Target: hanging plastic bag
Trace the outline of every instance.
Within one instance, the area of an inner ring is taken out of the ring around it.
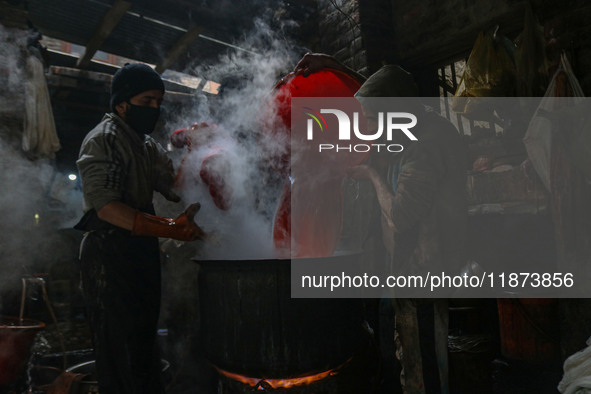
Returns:
[[[471,98],[478,97],[506,97],[515,96],[515,87],[516,75],[514,59],[514,44],[505,37],[498,33],[498,27],[492,32],[480,32],[468,60],[461,80],[452,102],[452,110],[470,118],[487,120],[492,117],[493,111],[485,100]]]
[[[552,113],[561,109],[557,105],[573,107],[579,104],[583,101],[584,94],[571,68],[566,56],[562,54],[559,68],[554,75],[541,101],[530,122],[524,138],[526,149],[531,162],[546,188],[550,191],[550,169],[552,145],[552,134],[553,130]],[[583,146],[588,146],[588,150],[591,150],[591,137],[581,128],[574,139],[572,135],[569,140],[590,141]],[[572,97],[572,100],[564,101],[557,101],[555,97]],[[576,157],[584,156],[581,147],[576,149]],[[570,146],[574,147],[572,141]]]

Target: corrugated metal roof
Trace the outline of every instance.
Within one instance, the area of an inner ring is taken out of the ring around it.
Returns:
[[[235,0],[201,1],[175,0],[144,0],[134,2],[99,49],[109,53],[157,65],[190,27],[197,25],[203,28],[202,34],[228,44],[235,44],[248,31],[252,28],[254,19],[267,11],[277,7],[279,3],[270,0],[244,1]],[[115,0],[28,0],[29,19],[43,35],[86,46]],[[199,36],[171,68],[180,71],[186,71],[197,64],[214,62],[217,57],[228,50],[229,46],[214,42]]]

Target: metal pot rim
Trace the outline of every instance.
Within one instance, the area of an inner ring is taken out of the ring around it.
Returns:
[[[23,318],[22,320],[17,317],[9,316],[4,316],[0,315],[0,329],[25,330],[32,330],[30,329],[38,330],[42,329],[46,326],[44,322],[32,319]],[[13,325],[9,323],[15,323]]]
[[[66,369],[66,372],[77,373],[76,370],[92,364],[95,364],[95,360],[88,360],[90,361],[83,362],[70,367]],[[167,371],[170,367],[170,363],[167,360],[161,359],[162,369],[161,371],[163,372]]]

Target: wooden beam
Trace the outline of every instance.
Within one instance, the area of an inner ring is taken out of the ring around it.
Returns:
[[[155,70],[161,74],[178,60],[179,57],[188,50],[189,46],[197,39],[203,30],[203,28],[198,26],[193,26],[181,37],[169,51],[164,59],[156,66]]]
[[[24,3],[22,2],[14,2],[0,1],[0,25],[9,28],[15,28],[25,30],[27,29],[28,12],[25,8]],[[23,4],[17,4],[19,3],[23,3]]]
[[[131,2],[123,0],[116,0],[104,16],[100,24],[87,44],[83,56],[78,59],[76,67],[81,68],[87,67],[90,63],[91,59],[116,27],[123,16],[131,6]]]

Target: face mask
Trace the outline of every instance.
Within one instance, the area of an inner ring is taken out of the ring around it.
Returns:
[[[139,106],[128,103],[128,108],[126,114],[126,121],[136,132],[144,134],[150,134],[154,129],[160,114],[160,109],[152,107]]]

